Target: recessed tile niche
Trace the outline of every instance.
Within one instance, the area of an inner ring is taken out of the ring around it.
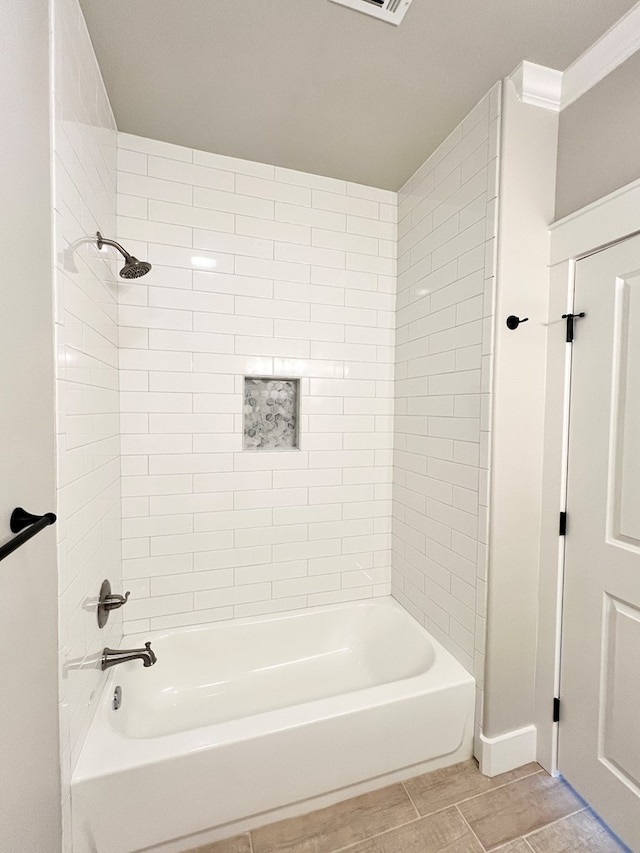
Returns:
[[[298,418],[299,380],[256,377],[245,377],[244,394],[244,450],[285,450],[298,448]]]

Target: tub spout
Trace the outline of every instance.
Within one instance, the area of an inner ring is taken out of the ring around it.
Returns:
[[[101,661],[101,669],[104,670],[121,663],[138,659],[142,660],[144,667],[149,667],[155,664],[157,660],[156,654],[152,651],[150,642],[146,642],[144,649],[118,650],[104,648]]]

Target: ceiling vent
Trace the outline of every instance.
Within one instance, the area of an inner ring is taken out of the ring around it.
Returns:
[[[399,25],[402,21],[408,9],[411,4],[412,0],[332,0],[332,2],[348,7],[395,25]]]

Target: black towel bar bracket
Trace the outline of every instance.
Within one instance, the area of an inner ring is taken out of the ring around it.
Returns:
[[[55,513],[50,513],[40,516],[29,513],[19,506],[12,513],[10,520],[10,528],[11,532],[17,534],[14,538],[4,545],[0,546],[0,562],[24,544],[30,539],[46,527],[55,523],[57,519]]]

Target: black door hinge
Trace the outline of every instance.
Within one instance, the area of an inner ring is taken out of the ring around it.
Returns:
[[[559,527],[559,536],[565,536],[567,528],[567,513],[563,511],[560,512]]]
[[[575,319],[585,317],[585,312],[578,313],[570,313],[562,315],[562,319],[566,319],[567,323],[566,334],[566,342],[572,343],[574,339],[574,323]]]
[[[553,722],[555,723],[560,721],[560,699],[556,697],[553,700]]]

